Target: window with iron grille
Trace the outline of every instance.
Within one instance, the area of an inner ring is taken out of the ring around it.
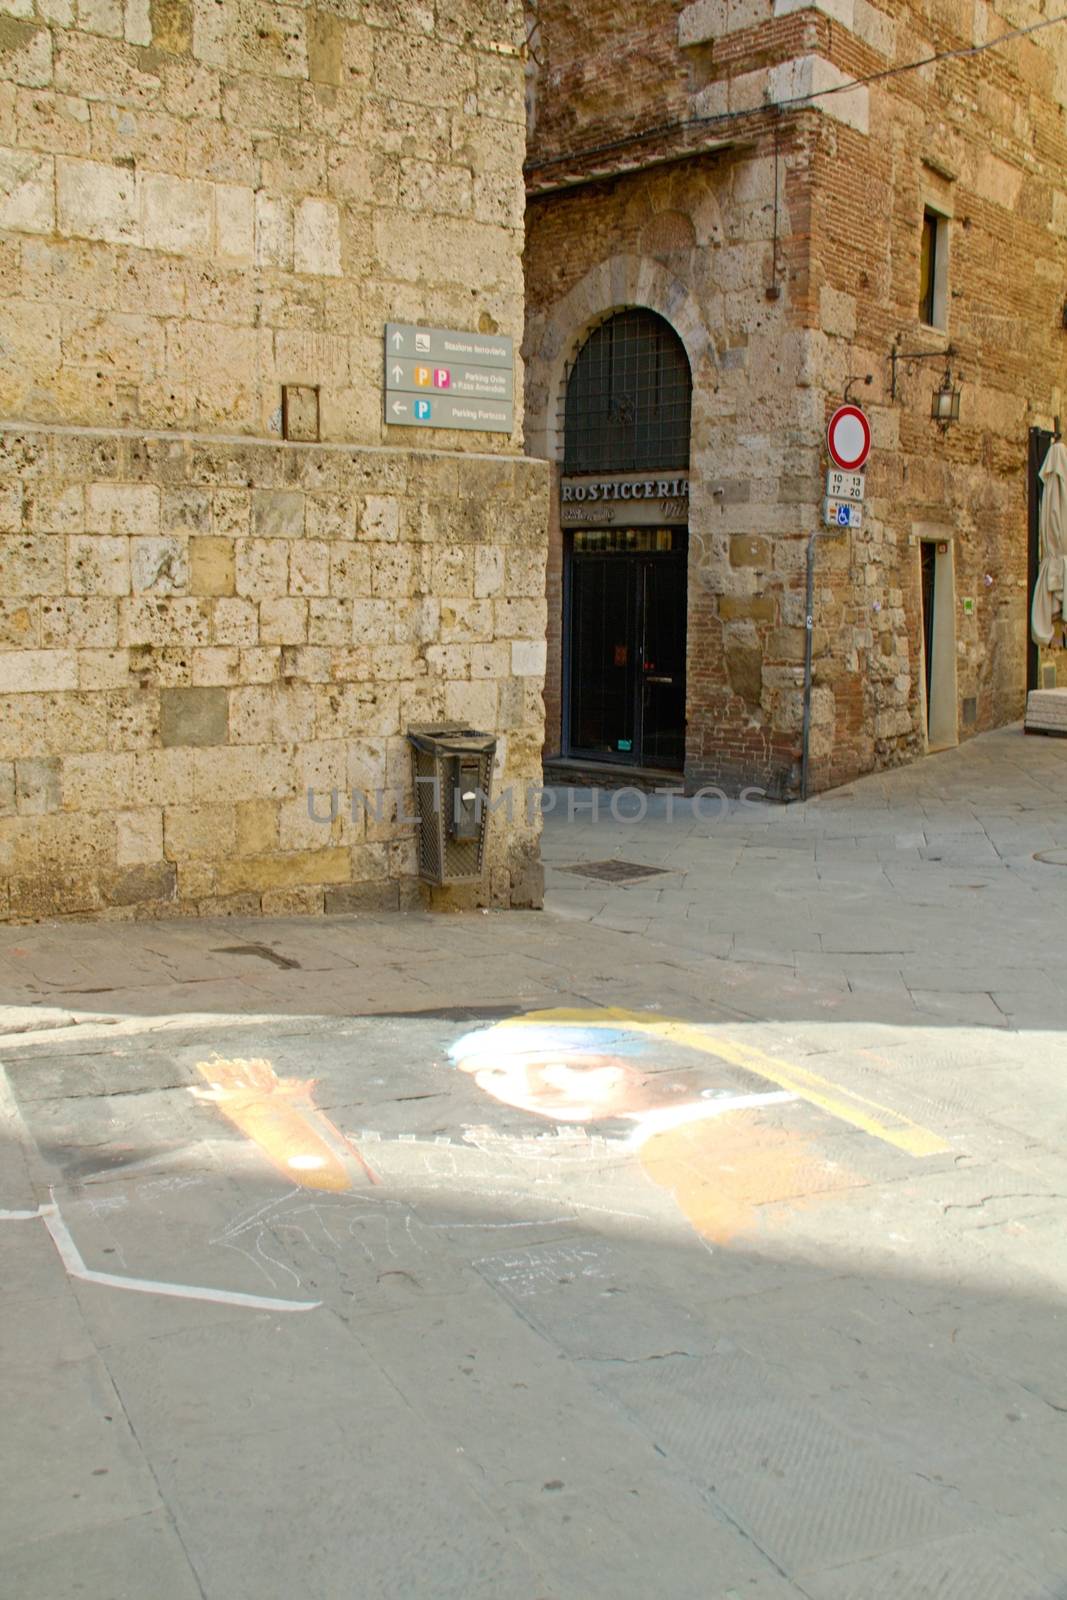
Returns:
[[[688,360],[680,338],[661,317],[644,309],[617,313],[596,328],[582,347],[569,376],[566,390],[564,470],[568,473],[681,469],[688,467],[692,384]]]

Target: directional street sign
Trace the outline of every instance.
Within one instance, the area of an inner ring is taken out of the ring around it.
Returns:
[[[514,365],[513,339],[502,335],[489,335],[455,330],[424,328],[411,325],[388,323],[386,327],[386,351],[389,356],[420,358],[440,364],[461,361],[482,366],[494,366],[512,369]]]
[[[513,392],[513,374],[511,370],[497,367],[479,367],[456,361],[442,366],[433,363],[387,357],[387,389],[422,394],[446,392],[454,396],[492,399],[510,403]]]
[[[827,498],[824,502],[824,521],[827,526],[858,529],[862,527],[862,506],[856,502]]]
[[[503,432],[511,432],[514,425],[514,345],[510,337],[388,323],[385,330],[385,421],[391,425]]]
[[[862,502],[865,494],[865,474],[861,472],[845,472],[837,468],[832,468],[827,472],[826,483],[826,495],[832,499],[847,500]]]
[[[423,398],[411,393],[388,392],[386,396],[386,419],[389,424],[466,430],[511,432],[513,425],[513,409],[511,403],[456,398],[438,394]]]

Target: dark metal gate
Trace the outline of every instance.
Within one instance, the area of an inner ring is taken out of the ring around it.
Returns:
[[[565,740],[568,753],[574,757],[680,771],[685,752],[686,610],[686,530],[682,528],[625,528],[575,532],[568,554],[566,579],[568,651]]]
[[[689,466],[692,380],[682,341],[660,316],[644,310],[619,312],[594,329],[580,350],[568,380],[566,393],[564,473],[662,471]]]

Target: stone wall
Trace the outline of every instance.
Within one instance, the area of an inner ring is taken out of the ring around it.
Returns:
[[[663,315],[683,339],[693,378],[689,560],[687,774],[693,783],[763,783],[793,768],[797,707],[781,705],[783,679],[795,691],[795,643],[787,625],[802,623],[799,603],[790,598],[798,581],[796,540],[807,523],[789,498],[798,482],[814,482],[818,448],[804,444],[792,410],[800,346],[783,307],[766,302],[760,278],[770,222],[751,193],[752,161],[748,153],[724,153],[532,202],[528,216],[527,430],[531,449],[558,461],[562,456],[561,407],[567,368],[586,331],[614,307],[639,304]],[[550,603],[548,622],[548,750],[558,751],[562,605]],[[552,600],[561,594],[562,536],[553,518],[549,562]]]
[[[389,319],[514,333],[520,330],[524,136],[519,24],[511,0],[472,0],[439,8],[378,3],[316,7],[280,6],[264,0],[79,0],[16,0],[0,30],[0,415],[65,423],[180,428],[280,437],[282,384],[317,386],[323,440],[411,442],[404,430],[382,428],[382,325]],[[461,435],[456,447],[485,448],[483,437]]]
[[[920,6],[888,12],[863,0],[712,0],[634,7],[538,0],[532,89],[527,240],[527,430],[531,450],[561,459],[561,401],[568,365],[591,326],[613,310],[636,304],[660,312],[684,338],[693,370],[687,778],[696,781],[760,782],[780,793],[795,790],[802,712],[805,540],[821,522],[826,418],[846,394],[866,408],[875,434],[863,529],[819,544],[816,591],[813,783],[819,788],[923,753],[926,747],[918,542],[933,538],[950,546],[955,576],[956,737],[961,738],[1021,715],[1025,682],[1028,428],[1050,425],[1063,406],[1067,207],[1064,191],[1067,30],[1053,27],[976,56],[810,100],[807,95],[1040,20],[1035,6],[939,7],[936,29]],[[924,205],[948,217],[949,286],[945,329],[924,328],[918,316],[919,249]],[[943,431],[930,417],[932,395],[947,364],[961,390],[960,421]],[[560,613],[549,610],[549,677],[560,662]],[[642,72],[624,71],[643,22],[647,28]],[[894,393],[892,345],[927,359],[898,365]],[[574,29],[578,9],[590,23],[584,45]]]
[[[538,778],[543,726],[545,467],[522,456],[520,383],[514,434],[417,432],[383,423],[384,322],[394,320],[522,336],[523,84],[520,20],[512,0],[295,7],[233,0],[17,0],[0,32],[0,917],[334,911],[418,903],[406,728],[453,720],[499,735],[497,782],[521,791]],[[482,886],[435,893],[434,904],[539,904],[539,821],[520,804],[490,821],[489,866]]]
[[[407,726],[453,720],[501,732],[496,783],[522,791],[537,780],[542,736],[545,496],[538,464],[515,459],[271,444],[217,444],[197,439],[29,429],[0,435],[0,569],[5,597],[0,617],[0,913],[13,917],[109,912],[116,915],[337,911],[418,904]],[[517,802],[512,826],[493,816],[485,892],[442,894],[441,903],[537,904],[541,895],[536,823]]]

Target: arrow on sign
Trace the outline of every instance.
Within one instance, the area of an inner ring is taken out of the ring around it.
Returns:
[[[406,412],[408,408],[406,404],[402,404],[398,401],[394,401],[392,409],[394,414],[398,415],[402,412]]]
[[[396,331],[392,337],[392,341],[396,350],[402,349],[404,342],[404,336],[400,331]]]
[[[394,381],[399,383],[403,377],[403,368],[397,363],[392,369],[392,374]]]

